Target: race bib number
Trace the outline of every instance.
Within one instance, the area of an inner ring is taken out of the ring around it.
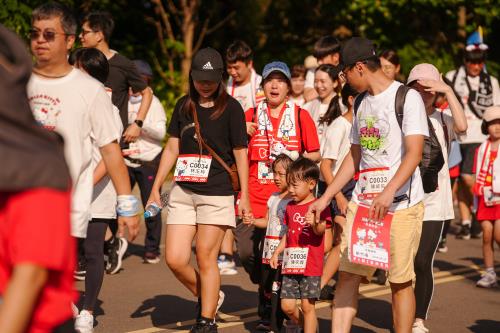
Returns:
[[[376,197],[380,193],[382,192],[390,180],[390,173],[388,167],[381,168],[377,168],[367,169],[360,171],[359,180],[360,190],[361,194],[358,196],[360,200],[370,200]]]
[[[296,275],[304,274],[306,267],[309,248],[292,247],[290,248],[285,248],[283,257],[282,270],[282,274],[298,274]]]
[[[273,178],[273,174],[272,167],[270,162],[260,161],[258,163],[258,179],[261,184],[270,184],[274,182]]]
[[[353,263],[370,266],[386,270],[390,269],[390,229],[393,216],[392,212],[387,213],[384,219],[380,221],[369,219],[369,207],[363,205],[359,205],[353,223],[350,236],[348,240],[349,246],[349,250],[348,254],[349,260]]]
[[[212,160],[212,156],[206,155],[189,154],[185,155],[181,155],[178,157],[174,174],[174,180],[178,182],[195,182],[204,183],[208,181],[208,177],[211,164]]]
[[[500,204],[500,193],[493,192],[493,190],[491,186],[486,186],[484,187],[483,188],[483,196],[485,204],[485,205],[489,207]]]
[[[276,236],[265,236],[263,248],[262,263],[267,264],[269,264],[271,258],[274,253],[280,242],[280,237]],[[279,256],[279,262],[281,262],[283,257]]]

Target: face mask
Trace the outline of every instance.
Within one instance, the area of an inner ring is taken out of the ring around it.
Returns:
[[[140,103],[142,100],[142,95],[134,96],[135,95],[130,95],[129,99],[130,103],[135,104]]]

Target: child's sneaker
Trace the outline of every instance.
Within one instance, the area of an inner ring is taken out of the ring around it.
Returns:
[[[481,278],[476,284],[477,287],[488,288],[498,287],[497,279],[497,277],[495,273],[487,272],[483,274]]]
[[[227,258],[226,255],[222,254],[218,257],[217,261],[219,270],[221,275],[235,275],[239,272],[236,269],[236,265],[234,261],[234,260]]]
[[[86,310],[82,310],[75,320],[75,328],[76,332],[81,333],[93,333],[93,330],[94,318],[92,314]]]

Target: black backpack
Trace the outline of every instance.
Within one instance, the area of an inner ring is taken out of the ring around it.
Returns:
[[[444,165],[444,160],[443,153],[433,126],[428,116],[426,116],[429,129],[429,137],[424,137],[424,144],[422,158],[419,166],[424,192],[429,193],[436,191],[438,187],[438,173]],[[402,84],[397,91],[395,101],[395,110],[396,116],[400,129],[402,129],[403,115],[404,105],[407,93],[411,88]],[[354,113],[356,114],[361,103],[367,92],[362,92],[356,99],[354,105]]]

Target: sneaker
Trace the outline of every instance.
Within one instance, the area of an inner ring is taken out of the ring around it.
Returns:
[[[334,296],[334,287],[331,286],[327,284],[321,289],[320,293],[319,300],[333,300]]]
[[[488,288],[498,287],[497,279],[497,277],[495,273],[487,272],[483,274],[482,274],[481,278],[476,284],[477,287]]]
[[[441,239],[441,241],[439,242],[437,251],[441,253],[446,253],[448,252],[448,248],[446,244],[446,239]]]
[[[145,263],[154,264],[158,264],[160,261],[160,256],[152,252],[146,252],[144,256],[144,261]]]
[[[236,265],[234,261],[235,260],[231,260],[227,259],[225,255],[222,254],[218,256],[217,262],[220,272],[221,275],[235,275],[239,272],[236,269]]]
[[[216,333],[218,332],[217,328],[217,324],[214,322],[208,322],[204,320],[200,319],[198,319],[195,325],[191,328],[190,333]]]
[[[124,238],[116,238],[115,242],[109,250],[108,266],[106,270],[107,274],[115,274],[121,269],[122,263],[122,259],[126,251],[128,246],[128,241]]]
[[[269,332],[271,329],[270,322],[268,320],[260,319],[256,327],[256,330],[260,331]]]
[[[86,262],[85,258],[79,258],[76,269],[75,268],[74,275],[74,279],[81,281],[83,281],[85,280],[86,270]]]
[[[94,318],[92,314],[86,310],[82,310],[78,316],[76,317],[75,324],[75,329],[77,333],[93,333],[93,330]]]
[[[415,321],[412,327],[412,333],[427,333],[429,332],[429,328],[428,330],[424,325],[424,322],[421,320],[417,320],[419,321]]]
[[[471,226],[469,225],[462,225],[462,227],[460,231],[456,236],[457,239],[468,240],[471,238]]]

